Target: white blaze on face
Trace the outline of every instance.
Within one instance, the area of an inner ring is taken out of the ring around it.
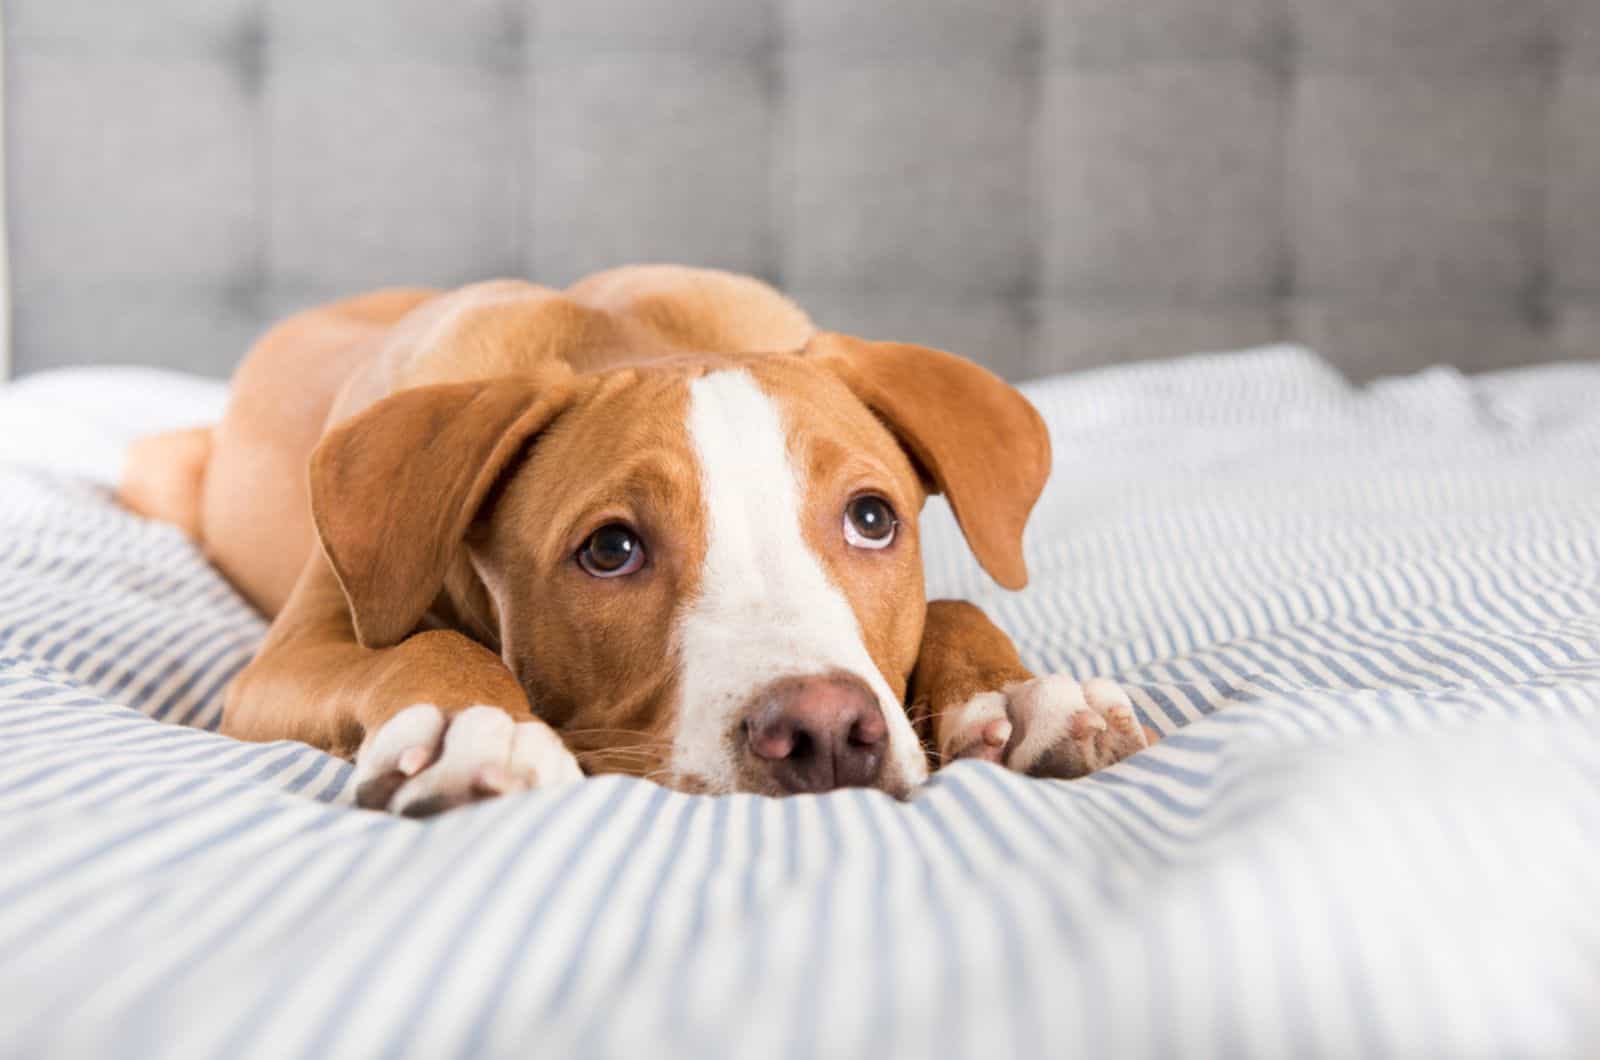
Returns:
[[[691,382],[687,429],[700,465],[707,547],[699,595],[687,607],[680,624],[681,702],[673,766],[678,773],[700,779],[713,791],[733,790],[736,765],[728,736],[753,693],[776,679],[841,671],[860,677],[873,690],[888,724],[885,775],[913,785],[927,778],[926,760],[904,709],[867,652],[856,615],[842,592],[830,580],[802,533],[804,485],[789,456],[784,423],[778,409],[747,372],[726,369]]]

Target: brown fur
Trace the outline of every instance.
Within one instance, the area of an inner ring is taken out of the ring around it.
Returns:
[[[554,725],[590,771],[658,772],[673,725],[672,621],[678,605],[694,593],[701,557],[693,551],[700,511],[695,466],[682,429],[687,378],[737,362],[784,408],[808,487],[805,536],[857,614],[870,654],[896,692],[929,706],[990,677],[1025,675],[1008,641],[974,609],[925,608],[915,517],[928,491],[945,491],[979,560],[1003,585],[1022,585],[1021,529],[1050,469],[1043,422],[1020,394],[986,371],[946,353],[817,333],[800,309],[757,280],[709,271],[650,265],[597,274],[563,293],[517,281],[495,281],[450,292],[382,291],[302,313],[265,335],[240,366],[227,416],[210,436],[206,470],[175,476],[192,486],[125,491],[130,507],[189,525],[214,561],[274,624],[255,660],[229,687],[222,730],[245,739],[299,739],[347,756],[398,709],[425,700],[449,713],[479,702]],[[624,516],[653,540],[650,562],[625,595],[576,571],[570,557],[593,528]],[[904,524],[890,555],[865,558],[840,542],[839,507],[866,478],[885,487]],[[178,442],[144,448],[129,482],[159,482]]]

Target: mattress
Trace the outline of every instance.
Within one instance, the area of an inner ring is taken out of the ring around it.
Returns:
[[[937,501],[924,532],[931,592],[973,598],[1007,628],[1036,669],[1120,678],[1162,740],[1149,751],[1075,783],[1026,779],[977,762],[947,768],[907,803],[860,791],[785,799],[686,796],[617,776],[501,799],[419,823],[349,808],[347,765],[298,743],[243,744],[215,734],[222,690],[265,627],[177,533],[118,511],[95,476],[52,460],[53,445],[11,447],[0,481],[0,1049],[9,1056],[995,1056],[1076,1053],[1124,1056],[1581,1055],[1600,1037],[1600,586],[1600,365],[1553,366],[1468,378],[1444,369],[1355,389],[1305,349],[1278,347],[1059,377],[1028,388],[1053,429],[1057,468],[1026,541],[1033,584],[1014,595],[987,584]],[[0,388],[0,434],[16,442],[17,404]]]

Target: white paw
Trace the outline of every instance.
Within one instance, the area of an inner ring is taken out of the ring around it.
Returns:
[[[1108,766],[1148,746],[1149,741],[1124,689],[1108,679],[1093,679],[1081,683],[1060,674],[1010,684],[1000,691],[980,693],[951,711],[940,751],[945,761],[975,756],[1030,775],[1072,779]]]
[[[551,728],[542,721],[517,722],[501,708],[475,705],[448,718],[432,704],[418,704],[400,711],[364,742],[356,758],[354,780],[357,806],[417,817],[428,816],[463,804],[511,792],[566,783],[583,778],[576,760]]]

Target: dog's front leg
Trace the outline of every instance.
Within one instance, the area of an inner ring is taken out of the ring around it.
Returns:
[[[361,806],[421,817],[496,794],[571,781],[582,776],[576,760],[551,727],[534,716],[522,688],[496,654],[457,632],[440,630],[417,633],[392,647],[369,651],[357,642],[341,589],[321,556],[311,562],[254,661],[229,686],[222,724],[224,734],[251,740],[296,739],[356,761],[356,801]]]
[[[1080,682],[1066,675],[1036,676],[1025,667],[1010,639],[971,603],[947,600],[930,602],[918,659],[911,679],[909,699],[912,717],[937,766],[964,758],[979,758],[1036,776],[1075,778],[1112,764],[1146,746],[1155,737],[1141,726],[1124,689],[1107,679]]]

